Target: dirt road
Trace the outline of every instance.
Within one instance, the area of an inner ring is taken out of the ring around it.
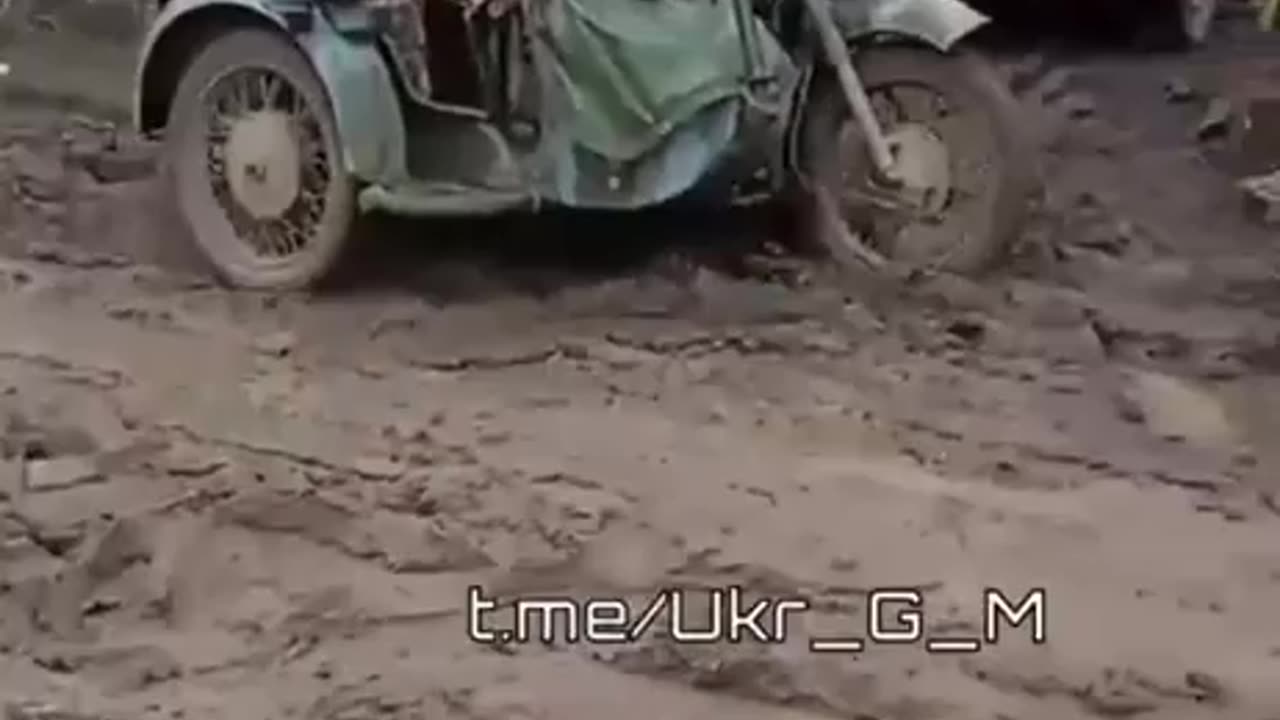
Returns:
[[[434,258],[421,273],[390,269],[342,296],[305,299],[228,293],[184,272],[119,261],[111,252],[164,247],[150,258],[179,258],[182,239],[160,215],[147,183],[99,190],[34,136],[9,134],[0,158],[0,212],[11,253],[0,270],[0,689],[8,718],[234,718],[238,720],[394,718],[874,718],[886,720],[1126,717],[1280,719],[1280,327],[1274,237],[1245,223],[1213,145],[1192,139],[1210,98],[1253,93],[1274,71],[1276,45],[1259,40],[1174,58],[1058,58],[1025,84],[1028,105],[1046,105],[1046,208],[1009,273],[978,286],[944,278],[891,302],[848,302],[820,277],[805,286],[731,274],[687,246],[635,267],[553,272],[489,256]],[[638,612],[663,588],[743,588],[754,597],[806,599],[785,643],[681,644],[657,628],[630,642],[478,645],[467,639],[469,586],[501,598],[541,595],[623,599]],[[973,654],[928,654],[919,646],[872,646],[860,655],[810,653],[806,640],[860,631],[876,587],[918,587],[928,634],[979,634],[984,587],[1019,596],[1044,588],[1047,643],[1035,644],[1025,623]],[[452,236],[510,233],[488,226],[434,228]]]

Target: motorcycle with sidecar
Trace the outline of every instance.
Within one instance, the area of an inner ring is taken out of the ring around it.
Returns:
[[[851,269],[906,267],[972,273],[988,268],[1019,233],[1035,177],[1033,156],[1021,130],[1018,108],[1002,78],[984,58],[960,46],[987,18],[958,0],[166,0],[150,25],[136,75],[135,122],[146,134],[163,134],[165,170],[198,246],[223,278],[236,287],[277,290],[308,288],[327,278],[351,248],[360,216],[374,211],[425,218],[532,210],[547,205],[626,211],[691,197],[727,205],[784,199],[801,237]]]

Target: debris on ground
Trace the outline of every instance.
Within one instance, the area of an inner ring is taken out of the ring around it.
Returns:
[[[1239,184],[1245,195],[1246,214],[1252,220],[1271,226],[1280,225],[1280,171],[1243,179]]]
[[[1196,137],[1202,141],[1217,140],[1227,135],[1230,130],[1233,117],[1233,106],[1229,99],[1223,98],[1213,98],[1207,107],[1196,129]]]
[[[94,458],[78,456],[68,456],[55,458],[30,460],[26,464],[24,473],[26,490],[33,492],[68,489],[82,484],[99,482],[105,479]]]
[[[1184,79],[1175,77],[1168,80],[1164,87],[1165,97],[1170,103],[1177,104],[1187,103],[1193,100],[1197,97],[1197,91]]]

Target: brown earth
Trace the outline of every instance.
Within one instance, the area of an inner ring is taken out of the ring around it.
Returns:
[[[372,246],[369,279],[342,295],[306,298],[229,293],[184,270],[185,245],[152,181],[99,187],[91,178],[94,133],[81,127],[61,150],[49,133],[8,133],[0,151],[0,212],[8,255],[0,274],[0,696],[9,718],[342,718],[859,718],[863,719],[1280,718],[1280,296],[1273,236],[1244,221],[1225,150],[1193,137],[1211,98],[1254,97],[1276,76],[1276,41],[1225,32],[1207,51],[1174,57],[1056,56],[1019,86],[1047,148],[1045,206],[1009,271],[981,285],[944,278],[890,301],[849,302],[818,274],[808,285],[763,278],[757,262],[731,273],[689,242],[634,263],[590,268],[525,252],[448,253],[420,247],[522,233],[529,244],[566,227],[561,220],[432,226],[387,230],[415,251]],[[631,644],[477,646],[465,635],[468,585],[505,597],[536,593],[625,598],[639,607],[661,587],[742,587],[762,597],[804,597],[815,607],[782,644],[679,645],[657,631]],[[973,655],[928,655],[921,647],[874,647],[858,657],[808,653],[804,638],[861,628],[869,590],[887,585],[921,588],[931,632],[973,632],[984,587],[1047,591],[1047,644],[1032,645],[1023,626]],[[571,231],[623,243],[679,226],[590,220]]]

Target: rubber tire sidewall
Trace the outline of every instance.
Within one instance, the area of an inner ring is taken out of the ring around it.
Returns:
[[[962,275],[977,275],[992,269],[1014,245],[1025,223],[1038,174],[1033,147],[1020,123],[1021,109],[1005,82],[986,59],[967,51],[958,50],[945,54],[924,46],[895,44],[860,49],[853,60],[866,88],[908,79],[934,86],[950,96],[961,93],[966,109],[982,110],[995,137],[997,169],[992,176],[997,185],[990,197],[985,230],[951,253],[938,269]],[[816,77],[807,104],[801,136],[801,171],[812,185],[823,186],[836,193],[842,192],[840,154],[831,150],[843,119],[847,116],[846,102],[833,76]],[[863,262],[850,252],[845,243],[845,219],[830,217],[809,192],[800,192],[803,231],[807,240],[832,256],[839,263],[863,267]]]
[[[330,279],[350,240],[355,222],[355,183],[343,163],[344,154],[326,89],[301,50],[282,32],[255,28],[230,30],[211,39],[186,68],[172,104],[168,125],[165,170],[172,181],[179,207],[199,250],[224,282],[244,289],[282,291],[311,289]],[[330,179],[323,215],[305,250],[283,261],[269,266],[256,262],[242,240],[238,238],[213,196],[204,159],[203,118],[203,94],[215,79],[236,67],[264,67],[280,74],[294,86],[318,121],[330,162]]]

